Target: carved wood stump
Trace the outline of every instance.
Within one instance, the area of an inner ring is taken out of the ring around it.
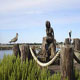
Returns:
[[[46,37],[43,38],[42,47],[42,55],[43,55],[45,59],[44,60],[48,61],[48,60],[53,58],[56,52],[56,40],[54,41],[53,39],[53,42],[49,44],[46,42]],[[55,42],[55,43],[54,44],[54,42]]]
[[[56,46],[53,42],[49,47],[50,59],[51,59],[55,56],[56,52]]]
[[[19,44],[14,44],[13,47],[13,52],[16,57],[19,55],[20,57],[21,55],[19,47]]]
[[[61,80],[65,80],[65,78],[68,78],[68,80],[75,80],[74,74],[73,63],[73,53],[74,55],[72,47],[68,45],[66,45],[62,47],[61,50],[61,55],[60,53],[61,58],[60,62],[61,74]]]

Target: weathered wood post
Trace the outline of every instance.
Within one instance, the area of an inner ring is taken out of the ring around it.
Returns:
[[[41,54],[43,57],[42,61],[47,61],[48,54],[46,49],[48,49],[48,46],[46,41],[46,37],[43,37],[43,39],[41,49],[42,50]]]
[[[73,38],[74,49],[80,51],[80,39],[79,38],[75,38],[74,40]]]
[[[73,63],[73,49],[71,45],[67,44],[63,46],[62,45],[61,52],[61,56],[60,54],[61,58],[60,62],[61,74],[61,80],[65,80],[66,77],[68,80],[75,80],[74,74]]]
[[[16,57],[19,55],[20,56],[21,56],[19,46],[19,44],[14,44],[13,47],[13,52]]]
[[[80,53],[80,39],[79,38],[75,38],[73,39],[74,51],[75,51],[74,56],[74,60],[75,58],[74,62],[77,63],[77,62],[80,63],[79,57],[80,55],[79,51]]]
[[[21,54],[21,62],[26,61],[26,58],[28,58],[28,60],[31,59],[31,54],[29,49],[29,45],[23,44],[23,46],[22,44],[20,48]]]
[[[68,44],[70,44],[69,38],[66,38],[65,41],[65,45]]]

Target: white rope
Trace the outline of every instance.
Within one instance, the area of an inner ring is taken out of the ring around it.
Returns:
[[[80,53],[80,51],[78,50],[74,50],[74,52],[76,52]]]
[[[49,62],[45,63],[40,62],[37,58],[33,52],[31,46],[30,49],[32,55],[34,59],[40,66],[44,67],[48,66],[53,63],[58,56],[59,56],[60,52],[60,49],[57,53]]]

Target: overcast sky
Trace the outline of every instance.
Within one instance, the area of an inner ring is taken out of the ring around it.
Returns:
[[[68,36],[68,33],[71,29],[72,31],[72,38],[80,38],[80,0],[0,0],[0,43],[7,43],[16,35],[17,31],[19,35],[19,38],[17,42],[22,43],[32,43],[37,42],[35,43],[42,42],[42,38],[45,36],[46,36],[45,28],[45,24],[46,20],[49,20],[51,22],[51,26],[54,30],[55,35],[55,39],[60,42],[60,41],[64,41]]]

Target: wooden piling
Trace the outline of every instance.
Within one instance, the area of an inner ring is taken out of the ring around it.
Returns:
[[[74,49],[80,51],[80,39],[79,38],[75,38],[73,41],[74,45]]]
[[[19,46],[19,44],[14,44],[13,47],[13,52],[16,57],[19,55],[20,56],[21,56]]]
[[[70,42],[69,38],[66,38],[65,41],[65,45],[71,44],[70,43]]]
[[[29,46],[24,44],[23,45],[22,44],[20,48],[21,54],[21,60],[22,62],[26,60],[27,57],[29,61],[31,58],[31,54],[29,48]]]
[[[66,77],[68,80],[75,80],[74,74],[73,63],[73,50],[71,46],[70,45],[66,45],[62,47],[61,50],[61,56],[60,54],[61,58],[60,62],[61,74],[61,80],[65,80]]]

